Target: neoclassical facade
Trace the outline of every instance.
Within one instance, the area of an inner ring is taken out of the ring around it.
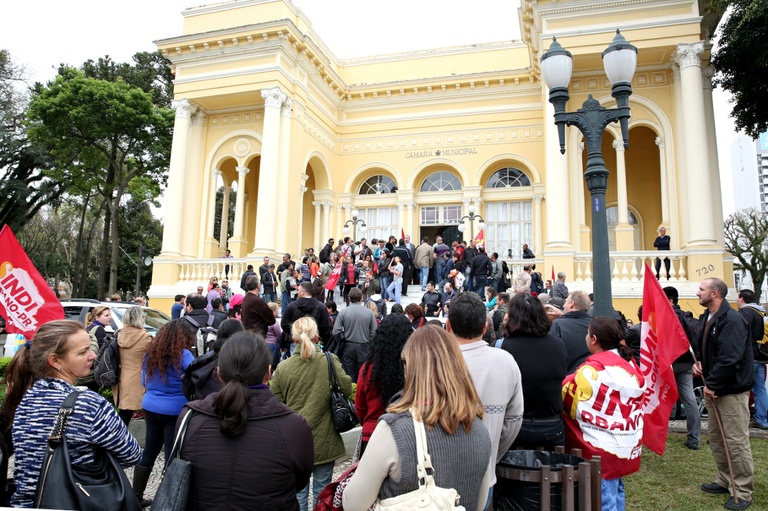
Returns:
[[[329,237],[339,238],[354,209],[367,226],[366,239],[404,232],[415,238],[440,234],[451,239],[476,234],[481,225],[464,219],[472,208],[483,220],[486,247],[517,266],[523,242],[532,247],[543,274],[565,270],[572,289],[592,290],[590,198],[583,179],[586,156],[581,134],[574,128],[566,129],[566,153],[561,155],[548,92],[540,76],[539,59],[554,37],[574,55],[568,110],[576,110],[590,95],[606,106],[614,106],[600,56],[618,29],[638,50],[638,66],[632,85],[629,149],[624,150],[618,125],[608,126],[601,145],[610,176],[607,195],[614,297],[628,307],[641,297],[643,262],[655,260],[653,243],[662,225],[672,237],[672,280],[689,299],[704,276],[730,276],[730,262],[722,248],[722,212],[711,92],[710,39],[719,15],[701,11],[698,2],[675,0],[641,0],[597,2],[523,0],[519,13],[523,39],[339,61],[312,29],[305,15],[288,0],[240,0],[184,10],[184,34],[156,42],[175,69],[176,118],[168,188],[162,254],[156,257],[150,297],[162,303],[224,272],[224,250],[231,250],[229,278],[237,283],[245,264],[311,247],[320,248]],[[217,210],[216,192],[223,193],[223,204],[235,204],[232,229],[227,206]]]

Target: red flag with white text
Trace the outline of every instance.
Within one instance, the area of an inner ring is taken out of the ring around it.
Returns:
[[[324,287],[328,290],[334,290],[337,285],[340,278],[341,273],[342,269],[342,258],[340,258],[333,270],[326,283]]]
[[[40,326],[52,320],[64,319],[64,311],[56,295],[35,267],[7,224],[0,231],[0,282],[0,316],[6,319],[6,329],[9,333],[22,334],[28,339],[32,338]]]
[[[484,247],[485,242],[484,233],[484,229],[480,229],[480,230],[474,239],[475,242],[478,247]]]
[[[650,267],[646,262],[645,268],[640,362],[641,371],[645,378],[645,388],[643,396],[644,426],[643,440],[648,448],[660,455],[664,453],[666,442],[670,412],[677,400],[678,394],[675,378],[671,365],[674,360],[689,349],[689,341],[668,299]]]

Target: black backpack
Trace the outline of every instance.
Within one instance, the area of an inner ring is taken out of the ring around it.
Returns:
[[[97,364],[93,374],[95,382],[102,388],[110,388],[120,382],[120,360],[119,347],[117,341],[118,339],[119,329],[115,334],[113,339],[110,341],[99,355]]]

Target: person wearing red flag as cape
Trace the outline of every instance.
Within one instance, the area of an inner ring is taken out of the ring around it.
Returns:
[[[343,261],[340,257],[327,281],[324,287],[329,291],[333,291],[338,284],[341,274]]]
[[[590,323],[585,341],[591,354],[575,373],[568,375],[563,382],[563,414],[566,450],[581,448],[586,459],[601,456],[602,480],[602,509],[609,511],[623,511],[625,507],[624,487],[622,477],[639,471],[642,451],[643,429],[643,417],[642,400],[645,380],[633,358],[631,349],[624,342],[624,334],[616,318],[601,316],[593,319]]]
[[[0,282],[0,314],[6,321],[6,329],[8,333],[24,335],[28,340],[32,338],[40,326],[50,321],[64,319],[64,311],[56,295],[37,270],[7,224],[0,231]]]
[[[647,383],[643,398],[644,424],[644,444],[661,456],[665,451],[670,413],[678,398],[678,390],[672,363],[681,355],[689,350],[689,341],[667,297],[653,273],[650,266],[646,264],[644,283],[640,358],[640,367]]]

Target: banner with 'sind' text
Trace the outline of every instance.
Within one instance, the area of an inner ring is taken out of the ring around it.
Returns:
[[[6,321],[6,329],[9,333],[22,334],[28,339],[32,338],[41,325],[53,320],[64,319],[64,311],[56,295],[34,266],[9,227],[5,225],[0,232],[0,314]]]
[[[644,428],[643,437],[645,445],[657,454],[662,455],[665,449],[670,413],[679,396],[673,370],[671,366],[674,360],[688,350],[690,345],[686,335],[668,299],[650,267],[646,262],[644,282],[640,363],[641,372],[645,378],[645,386],[643,394]]]

